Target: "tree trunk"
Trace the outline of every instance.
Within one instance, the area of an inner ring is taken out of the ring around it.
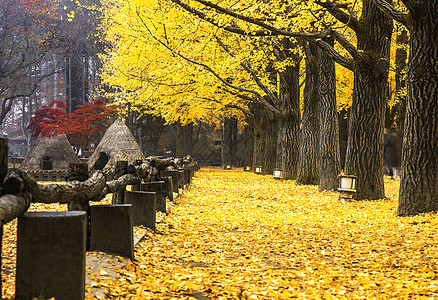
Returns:
[[[254,123],[254,147],[253,164],[254,170],[258,167],[262,167],[264,163],[264,146],[263,135],[262,131],[264,126],[265,126],[265,120],[263,117],[263,111],[260,105],[259,104],[255,104]]]
[[[72,112],[76,110],[79,105],[83,105],[85,101],[83,98],[83,65],[81,57],[72,57],[70,61],[70,74],[69,78],[70,80],[69,84],[71,99],[70,108]]]
[[[221,164],[223,168],[226,168],[227,166],[231,166],[231,154],[232,148],[231,150],[232,136],[232,122],[230,118],[225,117],[222,125],[223,125],[222,137],[221,146],[221,160],[222,160]]]
[[[238,121],[234,116],[231,120],[231,134],[232,138],[231,140],[230,151],[231,165],[233,166],[237,166],[237,153],[238,133]]]
[[[320,112],[320,172],[319,191],[328,190],[337,190],[339,184],[337,176],[340,174],[340,157],[339,130],[336,95],[336,84],[335,65],[333,59],[328,56],[322,49],[318,49],[319,92]],[[334,42],[332,38],[325,39],[332,46]]]
[[[296,184],[311,185],[317,185],[319,182],[320,162],[319,145],[319,90],[317,51],[317,47],[313,45],[308,45],[306,52],[306,81],[304,91],[304,102],[302,122],[301,135],[300,152]]]
[[[192,142],[193,134],[193,124],[188,124],[184,126],[183,126],[179,124],[177,126],[177,157],[181,158],[187,155],[191,154],[193,146],[193,140]]]
[[[186,147],[185,136],[185,127],[181,125],[178,122],[177,129],[177,135],[176,156],[180,158],[181,158],[188,154]]]
[[[254,171],[253,162],[254,142],[254,118],[251,116],[247,116],[246,120],[247,124],[245,128],[245,150],[244,167],[250,167],[252,171],[253,169]]]
[[[59,71],[58,62],[59,64],[58,58],[58,54],[53,54],[53,62],[55,69],[53,77],[53,83],[54,91],[53,100],[58,101],[59,99]]]
[[[348,140],[348,124],[350,112],[350,108],[346,109],[344,109],[339,112],[338,112],[339,134],[339,138],[340,158],[340,162],[341,170],[345,170],[345,159]]]
[[[278,120],[275,116],[270,113],[265,111],[265,115],[264,117],[265,121],[265,125],[262,129],[262,133],[263,138],[262,143],[264,143],[264,161],[262,169],[264,175],[272,175],[275,167],[276,161],[277,147],[278,125]]]
[[[348,143],[347,147],[345,173],[358,176],[357,192],[353,197],[358,200],[365,199],[380,199],[385,197],[383,178],[383,135],[384,117],[387,92],[387,84],[389,64],[389,51],[392,29],[392,21],[373,4],[371,0],[363,1],[363,8],[360,28],[357,32],[357,47],[366,57],[367,62],[357,62],[355,73],[352,104],[350,113]]]
[[[277,168],[283,169],[283,179],[290,179],[295,180],[297,176],[300,146],[300,136],[299,132],[300,120],[300,114],[299,99],[300,95],[299,76],[299,62],[300,58],[298,56],[293,59],[297,62],[295,66],[287,66],[285,71],[279,74],[279,106],[281,113],[279,117],[279,125],[277,143]]]
[[[438,211],[438,74],[437,70],[438,60],[438,40],[436,36],[438,25],[438,7],[435,0],[415,2],[415,9],[411,9],[410,49],[406,83],[407,87],[407,103],[402,155],[402,171],[397,215],[404,216],[434,211]]]

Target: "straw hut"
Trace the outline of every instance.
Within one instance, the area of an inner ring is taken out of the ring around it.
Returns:
[[[37,139],[22,163],[19,168],[26,171],[41,170],[63,170],[68,171],[70,163],[80,163],[80,160],[72,148],[65,134],[61,134],[59,135],[50,137],[40,136]]]
[[[128,161],[129,164],[133,164],[137,160],[144,160],[145,158],[139,146],[136,142],[135,139],[127,126],[119,119],[118,119],[108,128],[101,141],[90,158],[88,162],[89,169],[102,170],[106,173],[113,172],[117,161]]]

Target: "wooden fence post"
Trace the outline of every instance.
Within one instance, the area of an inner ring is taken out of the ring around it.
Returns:
[[[133,222],[133,226],[139,226],[141,225],[149,228],[155,231],[156,217],[156,192],[132,191],[125,191],[125,204],[131,204],[133,216],[132,215]]]
[[[126,174],[127,174],[128,161],[116,161],[116,163],[114,173],[113,180],[115,180]],[[112,200],[112,204],[123,204],[124,202],[124,193],[126,189],[124,188],[125,189],[118,190],[113,192]]]
[[[87,213],[86,232],[86,250],[88,251],[90,248],[90,209],[89,200],[84,201],[73,201],[68,203],[68,211],[84,211]],[[65,179],[69,182],[77,180],[83,182],[88,179],[88,163],[70,163],[69,167],[69,171]]]
[[[91,205],[91,240],[90,247],[91,251],[103,251],[130,258],[132,261],[134,257],[133,226],[132,219],[132,204],[116,204],[112,205]]]
[[[57,299],[85,299],[85,267],[86,261],[85,257],[86,235],[86,213],[82,211],[71,211],[69,212],[33,212],[25,213],[18,218],[17,243],[16,286],[15,299],[32,299],[37,298],[48,299],[53,297]]]
[[[156,210],[162,212],[166,213],[167,211],[166,203],[166,199],[163,193],[164,185],[164,181],[154,181],[152,182],[142,183],[141,186],[141,191],[152,192],[156,192]]]

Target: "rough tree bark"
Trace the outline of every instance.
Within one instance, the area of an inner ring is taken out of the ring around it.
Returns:
[[[254,146],[253,163],[254,169],[258,167],[263,166],[264,160],[264,146],[262,129],[265,125],[264,123],[265,119],[261,117],[262,115],[263,109],[260,104],[255,104],[254,106],[255,110],[254,115]]]
[[[437,37],[438,19],[438,7],[435,0],[426,1],[405,1],[409,6],[411,23],[410,28],[410,45],[406,84],[407,88],[407,102],[402,154],[402,172],[399,196],[398,215],[403,216],[411,215],[438,210],[438,73],[437,69],[438,61],[438,41]]]
[[[177,126],[177,157],[183,157],[187,155],[191,154],[193,147],[193,124],[188,124],[184,126],[183,126],[179,124]]]
[[[237,153],[238,133],[238,121],[234,116],[231,120],[232,122],[231,126],[232,132],[232,138],[230,147],[231,157],[231,165],[233,166],[237,166]]]
[[[128,162],[129,161],[116,161],[115,169],[113,178],[116,180],[123,176],[123,175],[127,174]],[[121,189],[113,192],[112,199],[112,204],[124,204],[124,195],[125,189]]]
[[[320,47],[317,54],[318,58],[319,87],[320,113],[320,172],[319,191],[328,190],[337,190],[338,186],[338,181],[337,177],[340,173],[340,156],[339,133],[338,115],[337,110],[335,64],[332,58],[327,55]],[[330,37],[325,39],[330,45],[334,45],[334,40]]]
[[[275,167],[276,161],[277,147],[278,125],[278,120],[276,116],[266,111],[263,117],[265,120],[265,126],[262,128],[263,132],[263,139],[262,143],[264,143],[264,161],[262,170],[264,175],[272,175]]]
[[[387,84],[389,64],[389,53],[392,30],[392,20],[388,17],[370,0],[365,0],[363,4],[363,8],[359,27],[357,31],[357,48],[365,54],[365,59],[356,63],[352,104],[350,113],[348,141],[346,157],[345,174],[358,176],[357,192],[353,197],[358,200],[367,199],[380,199],[385,197],[383,178],[383,133],[385,106],[387,93]]]
[[[300,94],[299,77],[299,64],[300,58],[297,54],[293,60],[297,62],[295,66],[287,66],[284,72],[279,73],[279,106],[281,113],[279,117],[279,125],[277,141],[277,160],[276,167],[283,170],[283,179],[290,179],[295,180],[297,176],[297,172],[299,156],[300,135],[299,133],[300,115],[299,98]]]
[[[350,108],[346,109],[344,109],[339,112],[338,111],[339,135],[340,160],[341,170],[345,170],[345,160],[348,141],[348,127],[350,111]]]
[[[319,184],[320,161],[319,148],[319,124],[319,87],[318,68],[317,47],[311,44],[306,46],[306,56],[305,60],[306,68],[306,81],[304,91],[304,103],[302,120],[301,135],[300,152],[296,184],[311,185],[315,185]]]
[[[231,166],[232,165],[231,161],[232,161],[231,157],[232,155],[231,151],[232,151],[231,147],[232,139],[232,120],[229,118],[225,117],[222,125],[223,125],[222,135],[221,148],[221,164],[224,169],[227,165]]]
[[[245,128],[245,150],[244,167],[250,167],[252,171],[253,169],[254,171],[253,162],[254,142],[254,120],[253,116],[247,116],[246,121],[247,125]]]

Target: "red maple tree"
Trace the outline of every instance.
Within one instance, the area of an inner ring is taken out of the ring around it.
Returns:
[[[108,126],[108,120],[116,116],[118,106],[114,105],[106,105],[103,99],[97,99],[92,102],[81,105],[70,115],[66,112],[67,107],[63,101],[54,101],[43,106],[34,116],[29,124],[28,129],[31,133],[33,138],[37,138],[40,134],[43,136],[52,136],[65,133],[69,139],[70,143],[76,148],[85,150],[93,147],[89,146],[93,143],[97,144],[103,136]]]
[[[69,117],[66,111],[67,107],[65,103],[61,101],[55,101],[55,100],[45,105],[39,110],[38,110],[32,118],[29,124],[28,129],[34,139],[36,139],[39,135],[46,136],[54,136],[59,134],[66,133],[66,126],[69,122]]]

